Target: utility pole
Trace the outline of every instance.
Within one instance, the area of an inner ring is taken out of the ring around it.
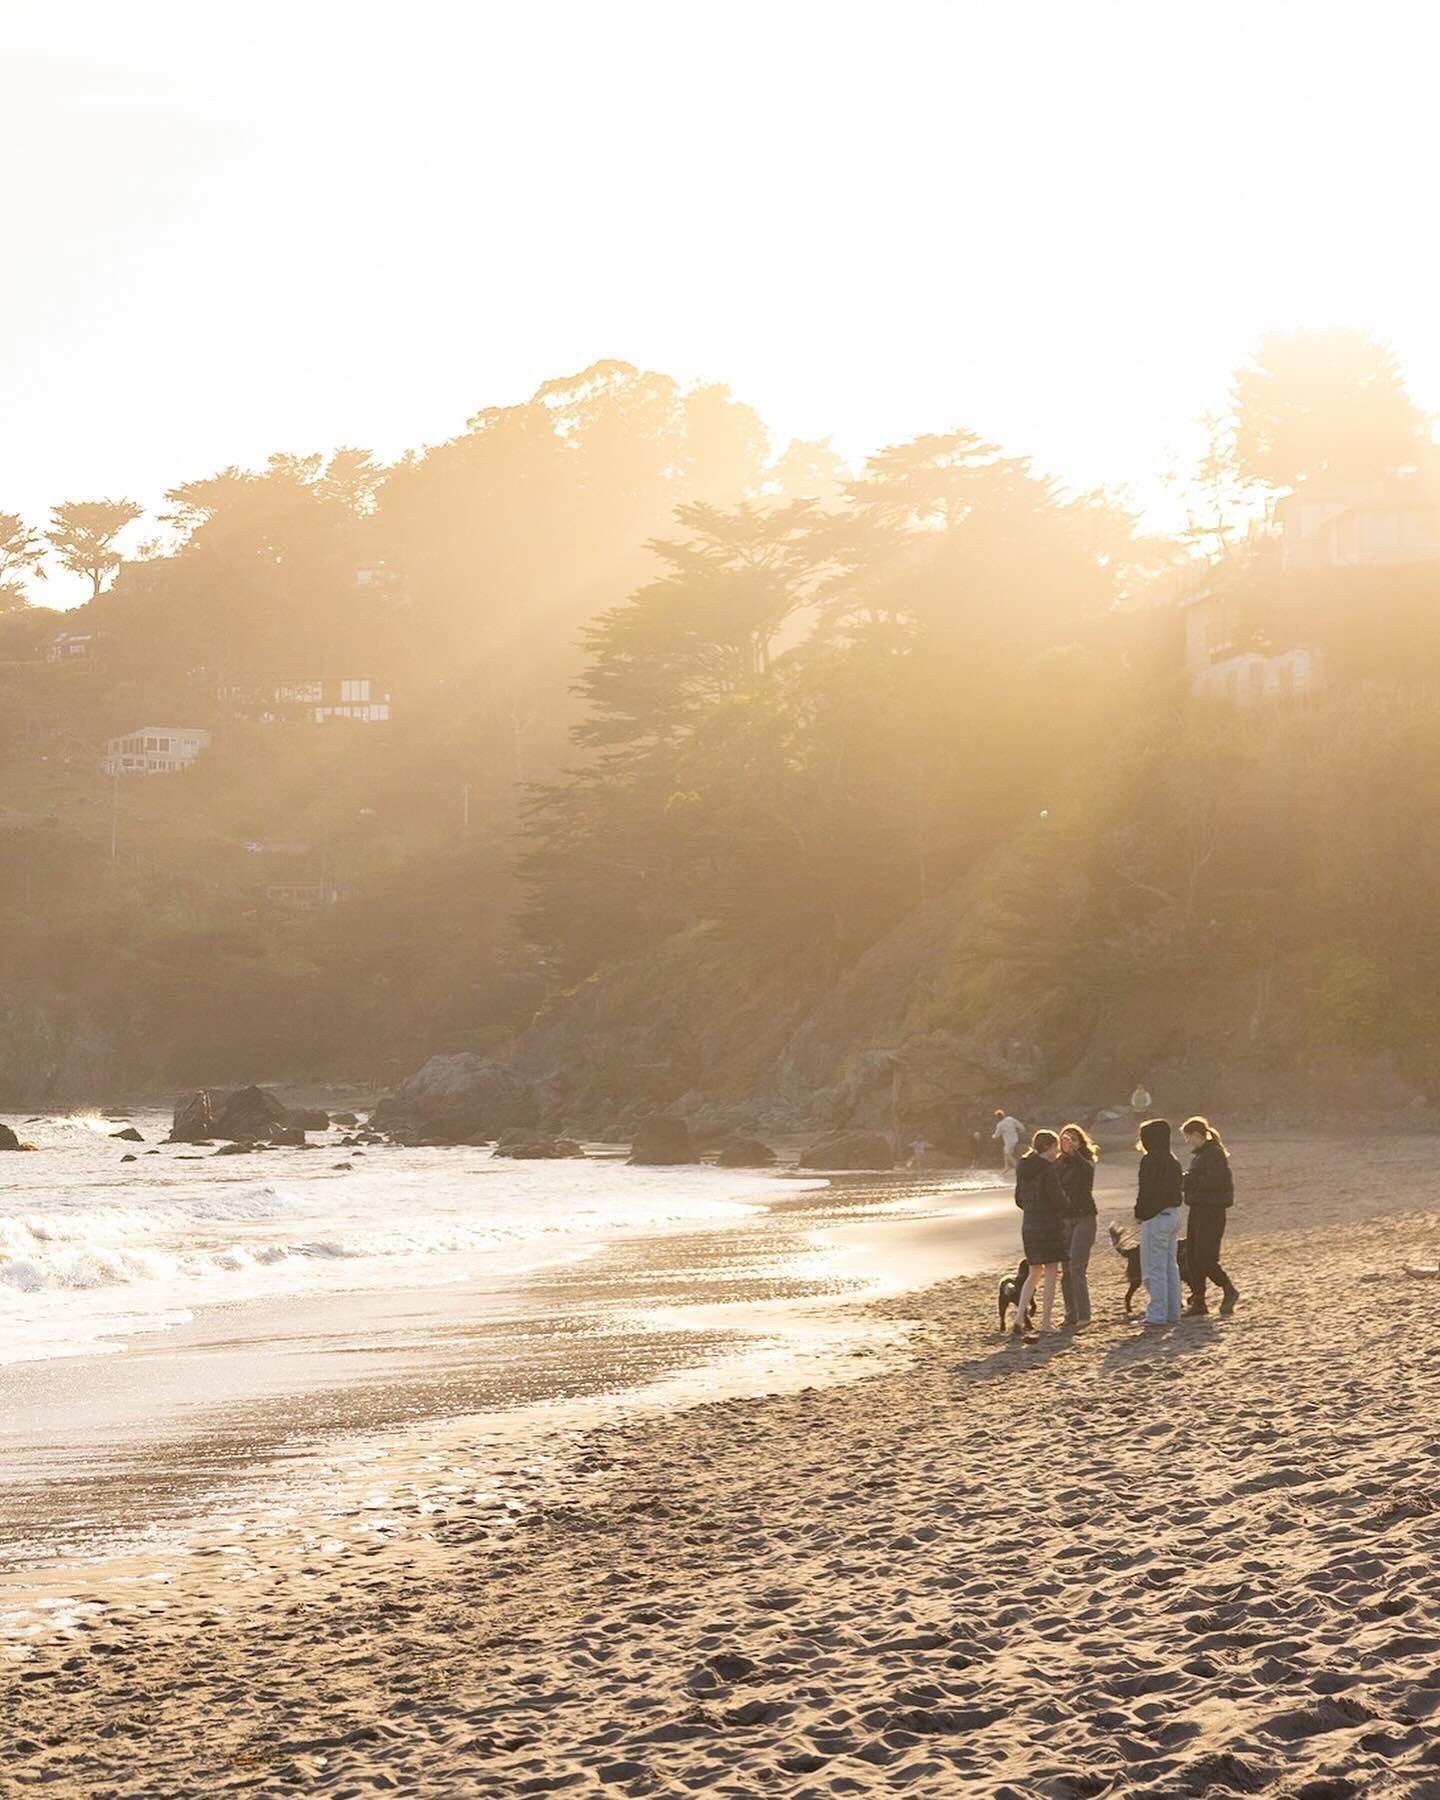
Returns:
[[[464,833],[468,834],[470,822],[470,809],[471,783],[467,781],[462,784],[461,796],[462,800],[462,829]]]
[[[119,767],[117,762],[112,769],[112,801],[110,859],[114,864],[118,859],[119,782],[120,778]]]

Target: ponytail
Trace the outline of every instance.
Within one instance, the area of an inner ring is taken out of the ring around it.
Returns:
[[[1182,1127],[1182,1133],[1186,1135],[1203,1134],[1207,1141],[1214,1143],[1226,1157],[1230,1154],[1218,1131],[1203,1117],[1195,1116],[1185,1121]]]

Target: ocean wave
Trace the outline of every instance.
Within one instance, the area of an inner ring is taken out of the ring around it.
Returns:
[[[121,1167],[108,1135],[117,1122],[98,1115],[33,1123],[42,1154],[0,1168],[0,1363],[121,1347],[131,1333],[161,1329],[194,1316],[195,1309],[226,1302],[259,1303],[304,1295],[509,1279],[520,1271],[591,1254],[615,1235],[638,1231],[702,1230],[739,1219],[776,1190],[772,1177],[701,1170],[641,1170],[607,1162],[498,1165],[484,1151],[393,1153],[340,1175],[310,1159],[262,1167],[167,1157]],[[152,1144],[167,1122],[146,1115],[135,1120]]]

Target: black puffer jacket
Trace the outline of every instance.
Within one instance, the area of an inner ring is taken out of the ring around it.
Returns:
[[[1204,1142],[1193,1152],[1189,1168],[1183,1176],[1183,1197],[1188,1206],[1231,1207],[1234,1199],[1233,1177],[1229,1157],[1219,1144],[1212,1139]]]
[[[1096,1167],[1087,1154],[1062,1154],[1056,1166],[1064,1196],[1066,1216],[1073,1219],[1096,1217],[1097,1209],[1093,1194]]]
[[[1032,1264],[1059,1263],[1065,1259],[1065,1197],[1061,1185],[1057,1164],[1030,1150],[1022,1156],[1016,1167],[1015,1202],[1023,1214],[1022,1239],[1025,1258]]]

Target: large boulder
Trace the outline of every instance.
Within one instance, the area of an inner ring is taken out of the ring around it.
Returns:
[[[212,1136],[233,1141],[258,1141],[274,1138],[295,1125],[290,1109],[271,1091],[257,1086],[248,1086],[224,1097],[216,1107]]]
[[[731,1168],[759,1168],[771,1166],[777,1161],[776,1151],[757,1139],[742,1137],[732,1137],[720,1143],[714,1157],[716,1166]]]
[[[469,1053],[432,1057],[391,1095],[380,1101],[369,1122],[382,1130],[447,1143],[488,1143],[509,1127],[531,1124],[535,1105],[525,1085],[507,1067],[493,1060]]]
[[[110,1134],[112,1139],[130,1142],[145,1142],[143,1136],[134,1126],[127,1126]]]
[[[175,1102],[169,1143],[198,1143],[218,1139],[240,1142],[276,1141],[300,1142],[306,1129],[328,1129],[329,1120],[326,1114],[290,1108],[269,1089],[253,1085],[235,1091],[201,1090],[180,1096]]]
[[[817,1141],[801,1157],[800,1166],[809,1169],[855,1171],[868,1170],[873,1171],[888,1170],[894,1167],[894,1154],[889,1138],[878,1132],[840,1132],[831,1134]]]
[[[22,1147],[21,1142],[13,1130],[4,1123],[0,1121],[0,1152],[12,1151],[19,1152]]]
[[[330,1115],[321,1108],[288,1108],[287,1124],[303,1132],[322,1132],[329,1129],[331,1122]]]
[[[629,1161],[633,1164],[660,1165],[690,1164],[701,1160],[687,1124],[683,1119],[656,1114],[643,1119],[635,1129]]]
[[[168,1141],[174,1143],[194,1143],[207,1141],[214,1136],[214,1115],[211,1093],[207,1090],[199,1090],[179,1096],[174,1104],[171,1132]]]

